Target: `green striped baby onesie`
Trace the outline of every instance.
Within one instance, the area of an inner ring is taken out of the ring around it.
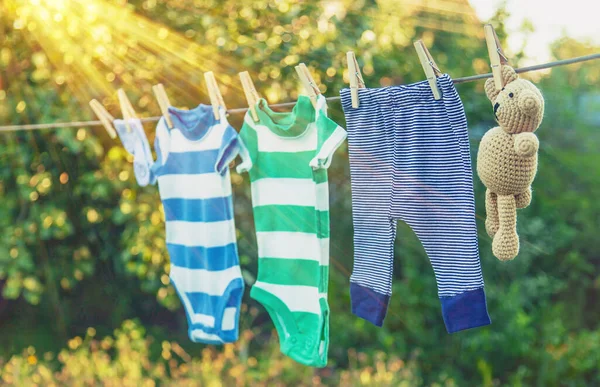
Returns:
[[[326,99],[319,95],[315,109],[307,96],[300,96],[291,113],[279,113],[271,110],[263,98],[256,105],[259,120],[255,123],[250,114],[246,115],[240,136],[244,145],[240,153],[244,161],[237,167],[238,173],[248,171],[250,179],[259,258],[257,280],[251,291],[251,296],[265,307],[272,319],[279,335],[281,351],[302,364],[321,367],[326,366],[329,334],[329,307],[327,301],[327,291],[329,271],[329,201],[327,172],[333,153],[346,137],[346,132],[327,116]]]

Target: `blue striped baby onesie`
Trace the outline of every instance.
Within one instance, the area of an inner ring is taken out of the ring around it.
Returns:
[[[355,258],[350,287],[353,313],[379,326],[383,323],[391,293],[396,229],[396,221],[401,220],[408,224],[419,238],[433,266],[446,327],[449,333],[489,324],[482,273],[479,259],[471,162],[466,118],[461,100],[449,76],[444,74],[437,81],[443,97],[435,101],[427,81],[405,86],[397,86],[374,89],[359,89],[360,108],[352,108],[349,88],[341,91],[342,104],[347,122],[351,179]]]
[[[158,122],[155,144],[158,159],[153,166],[153,172],[157,177],[166,220],[166,240],[171,263],[170,278],[184,306],[189,324],[189,338],[195,342],[218,344],[236,341],[238,337],[238,319],[244,286],[240,271],[233,214],[229,164],[238,154],[240,147],[237,133],[227,122],[224,109],[220,114],[221,120],[215,120],[211,106],[201,105],[191,110],[169,108],[174,127],[169,130],[163,118]]]

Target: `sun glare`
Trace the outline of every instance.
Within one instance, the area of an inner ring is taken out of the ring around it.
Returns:
[[[225,96],[230,92],[239,92],[242,88],[222,70],[236,67],[229,59],[219,56],[216,47],[204,47],[192,41],[182,34],[133,12],[132,8],[126,5],[117,5],[101,0],[6,0],[4,7],[12,17],[14,27],[27,30],[28,45],[43,50],[53,68],[53,77],[57,85],[65,84],[79,101],[85,102],[93,98],[100,98],[108,106],[116,103],[116,90],[122,86],[125,90],[142,87],[140,101],[144,100],[144,94],[151,94],[151,86],[159,82],[165,83],[171,92],[189,100],[197,99],[204,94],[203,72],[212,70],[215,74]]]

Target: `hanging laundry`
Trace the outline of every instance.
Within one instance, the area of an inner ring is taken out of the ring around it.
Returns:
[[[329,309],[327,298],[329,271],[329,206],[327,172],[333,153],[346,137],[346,132],[327,117],[325,97],[319,95],[316,110],[307,96],[300,96],[292,111],[288,113],[278,113],[271,110],[264,99],[260,99],[256,106],[258,121],[253,120],[251,112],[246,114],[240,136],[247,149],[242,149],[241,153],[247,153],[244,162],[238,166],[238,172],[248,172],[250,178],[259,257],[257,281],[252,288],[250,295],[264,306],[271,317],[279,335],[281,351],[296,361],[306,365],[321,367],[326,366],[329,337]]]
[[[139,119],[130,119],[126,120],[117,119],[113,121],[117,133],[124,147],[134,158],[133,164],[134,174],[139,185],[144,186],[155,183],[156,179],[151,173],[151,168],[153,161],[152,155],[148,140],[141,122]]]
[[[466,119],[462,103],[449,76],[445,74],[436,79],[441,98],[436,100],[427,81],[405,86],[396,86],[374,89],[359,88],[360,108],[352,108],[351,89],[343,89],[341,93],[342,103],[347,122],[351,178],[355,257],[350,289],[353,314],[382,327],[391,294],[396,226],[397,220],[402,220],[410,226],[422,243],[431,261],[437,282],[443,317],[449,333],[490,324],[484,292],[484,284],[479,259],[471,161]]]
[[[169,107],[168,111],[174,127],[169,129],[163,116],[158,124],[155,145],[158,159],[153,166],[153,170],[158,179],[159,191],[164,208],[166,223],[166,240],[171,262],[170,278],[183,304],[188,319],[190,340],[197,342],[217,344],[233,342],[238,339],[238,321],[244,285],[239,264],[233,213],[229,164],[238,154],[240,147],[237,133],[227,122],[224,109],[220,115],[220,120],[215,120],[211,106],[199,105],[196,109],[186,110]]]

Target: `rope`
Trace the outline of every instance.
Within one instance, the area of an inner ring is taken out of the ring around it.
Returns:
[[[100,126],[103,124],[98,120],[86,121],[42,124],[36,124],[14,125],[0,126],[0,132],[27,130],[52,129],[59,128],[76,128],[94,126]],[[540,70],[560,66],[600,59],[600,53],[562,60],[514,69],[518,73],[522,73]],[[481,74],[453,79],[453,83],[456,84],[471,82],[492,77],[492,73]],[[276,108],[283,107],[290,107],[295,105],[296,101],[273,104],[268,105]],[[231,114],[245,113],[249,108],[240,108],[228,109],[226,113]],[[143,122],[156,122],[162,117],[159,116],[155,117],[148,117],[139,119]],[[326,97],[327,102],[340,100],[340,96]]]

